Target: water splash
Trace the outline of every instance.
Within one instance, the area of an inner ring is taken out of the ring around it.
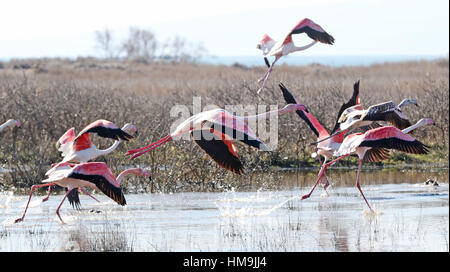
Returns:
[[[271,194],[265,196],[259,191],[254,195],[243,197],[236,197],[236,192],[233,190],[225,193],[224,197],[218,199],[215,204],[219,210],[220,217],[251,217],[266,216],[270,214],[274,211],[280,208],[290,201],[298,198],[298,196],[294,196],[287,199],[268,208],[263,207],[259,206],[246,206],[238,208],[234,207],[236,202],[245,202],[250,203],[255,202],[260,204],[269,201],[273,198]],[[231,194],[231,197],[228,196]]]

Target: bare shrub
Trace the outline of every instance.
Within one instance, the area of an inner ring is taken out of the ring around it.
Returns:
[[[124,183],[125,190],[135,190],[151,192],[214,191],[230,188],[272,188],[279,180],[277,173],[271,171],[269,176],[263,174],[275,166],[317,166],[317,162],[309,157],[314,148],[308,144],[316,139],[306,124],[295,114],[279,115],[278,148],[272,152],[261,152],[237,142],[238,154],[245,165],[245,175],[237,176],[219,167],[192,141],[172,141],[132,161],[124,156],[127,150],[140,147],[160,139],[169,133],[170,127],[175,120],[169,113],[170,108],[176,105],[187,105],[192,110],[193,96],[202,97],[202,106],[213,104],[223,108],[227,105],[278,105],[279,109],[285,104],[277,85],[280,81],[329,129],[333,127],[339,107],[352,93],[353,82],[360,79],[360,98],[363,106],[391,100],[398,102],[407,97],[415,98],[421,107],[409,106],[404,110],[413,122],[425,117],[434,118],[437,127],[424,127],[414,131],[413,135],[434,149],[439,149],[448,160],[449,106],[449,93],[448,68],[440,65],[441,61],[429,61],[376,65],[365,67],[347,67],[335,68],[324,66],[293,67],[281,65],[275,70],[264,91],[258,97],[255,92],[259,87],[256,81],[266,70],[263,66],[244,70],[239,67],[214,66],[190,64],[176,65],[160,63],[151,66],[139,63],[129,66],[127,61],[122,62],[124,69],[74,69],[73,61],[60,60],[57,66],[40,60],[49,72],[33,74],[30,70],[0,69],[0,92],[1,120],[12,118],[22,121],[22,128],[3,131],[1,135],[0,158],[4,168],[12,170],[4,172],[1,182],[7,186],[28,190],[30,185],[40,182],[51,163],[59,162],[61,158],[55,146],[56,140],[68,129],[74,126],[77,132],[91,122],[100,118],[109,120],[121,126],[129,121],[138,127],[139,135],[136,139],[121,144],[115,152],[97,160],[107,162],[115,174],[127,167],[137,165],[150,168],[153,173],[153,183],[134,176]],[[111,141],[92,136],[98,148],[104,148],[110,145]],[[95,59],[77,60],[86,61],[101,66]],[[5,67],[11,67],[11,63],[5,63]]]

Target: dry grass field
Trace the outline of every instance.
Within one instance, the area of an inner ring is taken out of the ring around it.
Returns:
[[[0,65],[0,91],[1,123],[12,117],[22,122],[22,128],[7,129],[1,134],[0,157],[3,169],[10,169],[1,173],[0,188],[25,189],[43,179],[49,165],[60,160],[60,155],[55,146],[56,140],[68,129],[74,126],[77,132],[95,119],[107,119],[121,126],[128,122],[138,126],[139,134],[134,140],[121,144],[115,152],[98,160],[107,162],[116,174],[125,166],[138,165],[150,168],[154,179],[152,184],[131,177],[124,184],[126,191],[147,192],[212,191],[233,186],[237,188],[259,187],[268,188],[277,183],[277,172],[273,171],[269,178],[264,170],[278,167],[319,166],[310,156],[314,148],[308,145],[316,138],[303,121],[295,114],[279,115],[278,148],[272,152],[260,152],[237,143],[238,152],[244,163],[246,175],[236,176],[219,167],[193,142],[174,141],[132,161],[123,155],[127,150],[149,144],[168,134],[170,127],[176,118],[170,116],[169,111],[174,105],[186,105],[192,109],[193,96],[201,97],[202,106],[212,104],[222,107],[226,105],[268,105],[285,106],[278,85],[281,81],[328,129],[332,128],[339,106],[351,96],[354,81],[361,80],[360,93],[361,103],[365,106],[390,100],[398,103],[404,98],[415,98],[421,107],[408,106],[404,113],[414,122],[423,117],[429,117],[435,119],[436,127],[421,127],[411,134],[432,148],[432,152],[425,156],[394,155],[388,163],[448,163],[449,125],[449,59],[400,63],[390,63],[361,67],[331,67],[319,65],[296,67],[281,65],[275,68],[264,91],[258,96],[255,91],[260,87],[256,81],[267,71],[261,58],[261,67],[249,68],[242,65],[224,66],[217,65],[145,63],[138,61],[110,61],[87,58],[73,60],[59,59],[14,60]],[[97,147],[106,148],[112,142],[93,136]]]

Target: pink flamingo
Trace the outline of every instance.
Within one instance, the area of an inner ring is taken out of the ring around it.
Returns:
[[[320,122],[306,109],[303,111],[299,110],[295,112],[309,125],[309,126],[319,140],[326,138],[328,139],[325,141],[320,141],[315,149],[315,151],[312,155],[313,157],[317,157],[322,169],[324,165],[328,160],[332,158],[335,151],[339,149],[340,146],[344,139],[344,135],[347,131],[343,131],[343,133],[330,137],[330,135]],[[349,101],[343,104],[340,109],[337,116],[339,117],[343,111],[349,107],[356,106],[360,105],[359,92],[359,79],[354,85],[354,90],[352,96]],[[295,98],[281,82],[279,86],[283,94],[284,100],[288,103],[293,103],[298,104],[298,102]],[[329,185],[329,182],[325,171],[324,174],[326,181],[324,188],[325,194],[327,194],[326,189]],[[332,133],[340,130],[337,120],[334,129],[333,127]],[[324,156],[324,160],[322,163],[320,156]]]
[[[274,64],[282,57],[294,52],[308,49],[318,41],[323,43],[332,45],[334,42],[334,38],[330,35],[320,26],[308,18],[304,18],[297,23],[282,41],[276,42],[268,35],[264,33],[262,40],[257,44],[257,48],[263,51],[264,59],[268,68],[267,72],[265,74],[258,82],[264,81],[257,93],[259,94],[264,87],[268,78],[272,71]],[[292,34],[298,34],[300,33],[306,33],[314,41],[306,46],[296,47],[292,39]],[[275,60],[270,64],[266,57],[275,56]]]
[[[77,165],[71,163],[63,162],[56,165],[53,170],[48,176],[48,178],[42,181],[43,185],[32,185],[29,198],[22,217],[15,220],[15,223],[23,221],[34,190],[37,188],[55,185],[68,188],[68,190],[58,207],[56,213],[63,224],[65,224],[59,213],[60,208],[68,194],[74,189],[84,187],[91,188],[102,192],[107,196],[116,202],[121,205],[126,205],[126,201],[120,186],[122,180],[126,174],[133,174],[139,176],[145,176],[151,178],[150,173],[146,170],[139,168],[134,168],[128,169],[122,172],[115,178],[109,167],[104,162],[92,162],[82,163]]]
[[[354,133],[346,136],[339,148],[334,154],[338,158],[324,165],[319,173],[319,177],[309,193],[302,196],[302,200],[310,197],[313,191],[327,167],[348,156],[355,154],[359,156],[359,162],[356,183],[356,185],[370,210],[373,211],[369,204],[360,187],[360,173],[362,164],[364,161],[369,162],[374,162],[389,158],[389,149],[394,149],[402,152],[414,154],[428,154],[428,147],[407,133],[416,128],[426,125],[434,125],[434,121],[428,117],[420,120],[414,125],[402,130],[392,126],[381,127],[369,130],[364,133]]]
[[[14,126],[19,127],[21,126],[21,123],[20,122],[13,119],[10,119],[8,120],[4,123],[1,125],[0,126],[0,132],[4,130],[5,128]]]
[[[97,157],[111,153],[116,149],[122,140],[128,141],[130,139],[134,137],[127,133],[130,132],[137,133],[137,128],[133,125],[129,123],[125,124],[122,129],[110,121],[99,119],[86,126],[78,135],[75,135],[75,129],[71,128],[64,133],[56,143],[58,150],[62,152],[63,159],[62,162],[72,162],[76,163],[87,162]],[[101,137],[106,138],[114,139],[115,141],[109,148],[102,150],[99,149],[91,142],[89,133],[95,133]],[[74,189],[67,197],[71,205],[78,209],[80,205],[78,193],[78,189]],[[42,201],[47,201],[51,191],[51,186],[49,186],[47,196]],[[81,191],[90,196],[87,192],[80,188]],[[46,174],[50,174],[52,170],[51,168]]]
[[[133,125],[128,123],[121,129],[116,125],[109,121],[101,119],[93,122],[87,126],[77,135],[75,135],[75,129],[71,128],[62,135],[56,144],[58,150],[62,152],[63,159],[62,162],[86,162],[100,156],[108,154],[115,150],[119,145],[121,140],[127,141],[134,138],[125,131],[128,131],[136,133],[138,129]],[[104,150],[100,150],[91,142],[89,133],[97,133],[100,137],[113,139],[116,140],[110,147]]]
[[[290,104],[279,110],[276,110],[252,116],[241,117],[235,116],[223,109],[214,109],[209,111],[205,111],[194,115],[184,121],[170,134],[156,142],[138,149],[130,150],[125,155],[133,155],[131,159],[138,157],[179,136],[186,133],[191,133],[191,136],[198,145],[220,166],[234,173],[239,174],[243,174],[243,166],[236,153],[236,147],[233,145],[232,140],[238,140],[246,144],[264,151],[269,151],[269,149],[256,135],[247,124],[243,120],[258,119],[262,119],[274,114],[282,114],[304,109],[304,105]]]
[[[364,109],[358,105],[349,107],[343,111],[338,120],[336,125],[340,126],[340,131],[333,132],[330,137],[334,136],[345,131],[350,132],[357,128],[365,126],[373,126],[375,122],[385,122],[400,129],[404,129],[412,125],[406,115],[402,111],[403,107],[409,104],[419,105],[415,99],[403,99],[399,106],[392,101],[383,102],[369,107],[370,108]],[[318,144],[316,142],[311,144]],[[320,140],[326,140],[326,138]]]

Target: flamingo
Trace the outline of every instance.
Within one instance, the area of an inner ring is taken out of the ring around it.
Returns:
[[[127,123],[121,130],[118,126],[111,122],[106,120],[101,119],[93,122],[87,126],[77,135],[75,135],[75,129],[71,128],[64,133],[56,143],[58,150],[62,152],[63,159],[62,162],[86,162],[100,156],[108,154],[115,150],[122,140],[128,141],[134,137],[130,135],[125,131],[137,132],[137,129],[134,125]],[[110,147],[104,150],[100,150],[91,142],[89,133],[97,133],[100,137],[113,139],[116,140]]]
[[[238,140],[250,146],[266,151],[270,150],[256,135],[247,124],[243,120],[258,119],[262,119],[274,114],[282,114],[305,109],[303,105],[288,104],[284,108],[252,116],[241,117],[235,116],[223,109],[215,109],[196,114],[187,119],[177,126],[175,130],[167,136],[156,142],[138,149],[130,150],[125,155],[133,155],[130,159],[134,159],[179,136],[186,133],[190,133],[196,143],[220,166],[234,173],[239,174],[243,174],[243,166],[236,153],[236,147],[233,145],[232,140]]]
[[[10,119],[8,120],[4,123],[1,125],[0,126],[0,132],[4,130],[5,128],[14,126],[19,127],[21,126],[21,123],[20,122],[13,119]]]
[[[33,185],[24,212],[22,216],[14,221],[16,223],[23,221],[34,190],[37,188],[55,185],[68,188],[68,190],[58,207],[56,213],[63,224],[65,224],[59,213],[60,208],[68,194],[75,188],[88,187],[100,191],[120,205],[126,205],[126,201],[123,193],[120,184],[126,174],[133,174],[139,176],[145,176],[151,178],[150,172],[144,169],[138,168],[131,168],[121,172],[116,178],[108,166],[102,162],[91,162],[75,164],[63,162],[56,165],[54,170],[49,174],[47,179],[43,180],[41,185]]]
[[[63,158],[62,162],[69,162],[78,163],[87,162],[97,157],[111,153],[116,149],[122,140],[127,141],[133,137],[126,132],[130,132],[137,133],[137,128],[132,124],[128,123],[124,125],[122,129],[110,121],[99,119],[86,126],[78,135],[75,135],[75,129],[71,128],[64,133],[57,142],[56,145]],[[104,150],[97,149],[97,147],[91,142],[89,133],[96,133],[101,137],[115,139],[115,142],[108,148]],[[74,189],[68,196],[69,203],[73,206],[78,209],[80,204],[78,193],[78,189]],[[42,201],[47,201],[50,194],[51,186],[49,186],[47,196]],[[94,199],[96,199],[81,188],[80,190]],[[45,174],[48,175],[53,171],[53,167]]]
[[[262,40],[257,44],[257,48],[263,51],[264,59],[268,69],[264,76],[257,81],[259,82],[263,81],[261,88],[257,91],[258,95],[263,89],[268,78],[272,71],[274,65],[281,57],[297,51],[306,50],[318,42],[332,45],[334,42],[334,38],[330,35],[320,26],[308,18],[304,18],[297,23],[285,37],[282,41],[276,42],[268,35],[264,33]],[[294,34],[298,34],[300,33],[306,33],[314,41],[309,44],[304,46],[298,47],[293,43],[292,36]],[[269,62],[267,58],[270,56],[275,56],[275,60],[269,66]]]
[[[414,154],[428,154],[428,147],[410,135],[408,133],[412,130],[425,125],[434,125],[434,121],[429,118],[423,118],[414,125],[402,130],[399,129],[393,126],[387,126],[371,129],[363,133],[354,133],[346,136],[339,149],[333,153],[338,158],[325,164],[319,173],[319,177],[309,193],[301,197],[302,200],[310,197],[313,191],[327,167],[348,156],[355,154],[359,157],[359,162],[357,174],[356,185],[370,210],[373,211],[369,204],[360,187],[360,177],[361,167],[363,162],[373,162],[380,161],[389,157],[389,149],[394,149],[402,152]]]
[[[412,125],[409,120],[402,112],[402,108],[409,104],[419,105],[415,99],[405,99],[398,105],[391,101],[389,101],[370,106],[370,107],[364,110],[360,105],[357,105],[350,107],[343,111],[339,118],[338,123],[341,130],[332,134],[331,137],[344,131],[352,131],[359,127],[372,125],[373,122],[380,121],[388,123],[400,129],[404,129]],[[322,141],[327,139],[323,138]],[[316,142],[311,144],[316,144]]]
[[[319,139],[327,138],[329,140],[319,142],[312,156],[317,157],[322,168],[327,161],[333,157],[334,151],[337,150],[344,139],[344,133],[335,135],[337,136],[330,137],[330,135],[327,131],[313,115],[306,109],[305,111],[296,111],[297,114],[309,125],[311,129],[318,138]],[[343,104],[340,109],[337,116],[339,117],[346,108],[360,104],[359,93],[359,85],[360,81],[359,80],[353,86],[354,90],[352,96],[349,101]],[[279,86],[283,94],[284,100],[288,103],[293,103],[298,104],[298,102],[295,98],[284,85],[285,84],[280,83]],[[324,172],[326,182],[324,186],[325,193],[326,195],[326,188],[328,187],[329,183],[326,173]],[[334,128],[333,127],[332,133],[336,131],[340,131],[337,121]],[[324,156],[324,161],[320,160],[320,156]]]

